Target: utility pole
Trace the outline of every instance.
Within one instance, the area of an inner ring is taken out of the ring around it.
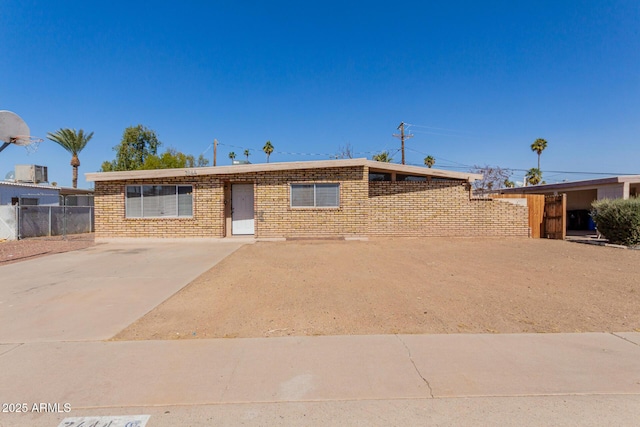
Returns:
[[[408,139],[413,137],[415,135],[411,134],[405,135],[405,123],[401,122],[397,129],[398,129],[402,132],[399,134],[394,134],[391,136],[396,137],[401,139],[402,164],[404,165],[405,163],[405,139]]]
[[[214,139],[213,148],[213,165],[215,168],[216,164],[217,150],[217,146],[218,142],[217,139]]]

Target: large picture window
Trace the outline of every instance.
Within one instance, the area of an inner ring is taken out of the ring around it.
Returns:
[[[336,208],[340,206],[339,201],[339,184],[291,184],[291,207],[319,207]]]
[[[193,187],[180,185],[132,185],[126,187],[126,217],[131,218],[177,217],[192,217],[193,213]]]

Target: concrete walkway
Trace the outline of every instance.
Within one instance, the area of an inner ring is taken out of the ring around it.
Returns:
[[[292,425],[433,425],[568,426],[637,425],[640,408],[640,333],[429,335],[387,335],[116,342],[104,341],[238,248],[242,243],[190,243],[108,244],[81,251],[47,257],[1,267],[0,306],[0,404],[24,403],[28,413],[10,413],[12,407],[0,408],[0,427],[27,426],[59,426],[65,418],[150,414],[147,426]],[[47,412],[33,411],[43,402]],[[63,412],[64,404],[70,405],[70,412]]]
[[[425,420],[440,420],[441,425],[474,425],[478,418],[459,419],[461,408],[483,408],[482,424],[531,425],[589,425],[587,421],[600,420],[599,425],[636,425],[640,406],[640,333],[592,333],[584,334],[494,335],[410,335],[307,337],[120,342],[71,342],[12,344],[0,346],[0,401],[5,402],[55,402],[72,404],[70,414],[2,414],[0,420],[28,420],[28,426],[54,426],[67,416],[150,414],[149,426],[238,424],[265,425],[280,420],[288,420],[284,425],[310,425],[305,421],[306,413],[315,413],[317,424],[424,425]],[[548,412],[546,420],[537,413],[540,404]],[[536,417],[522,420],[522,410]],[[238,417],[229,419],[228,408]]]

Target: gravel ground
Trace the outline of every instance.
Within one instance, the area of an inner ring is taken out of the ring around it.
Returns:
[[[62,237],[48,237],[32,238],[14,241],[4,241],[0,242],[0,266],[42,256],[82,249],[94,245],[94,233],[88,233],[86,234],[70,235],[65,239]]]
[[[244,246],[116,336],[120,340],[307,335],[422,333],[532,333],[607,331],[640,331],[640,252],[543,239],[377,239],[366,242],[320,241],[261,242]]]

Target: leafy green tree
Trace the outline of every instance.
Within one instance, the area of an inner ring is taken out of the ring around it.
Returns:
[[[245,149],[243,154],[246,158],[247,163],[249,160],[250,151],[249,149]]]
[[[187,155],[172,148],[168,148],[161,156],[153,155],[147,156],[141,168],[145,170],[156,169],[186,168],[191,168],[195,166],[195,160],[193,155]]]
[[[430,156],[425,157],[424,162],[424,163],[428,168],[432,168],[432,166],[436,163],[435,158],[429,155]]]
[[[209,159],[207,158],[202,154],[200,154],[196,162],[196,167],[205,167],[209,165]]]
[[[80,161],[78,155],[85,147],[89,141],[93,136],[93,132],[85,134],[83,130],[76,131],[75,129],[62,128],[55,132],[47,134],[47,138],[56,143],[69,152],[72,156],[70,164],[73,168],[72,183],[73,188],[77,188],[78,174],[78,169],[80,165]]]
[[[538,164],[537,169],[540,170],[540,158],[541,154],[547,147],[547,141],[543,139],[539,138],[534,141],[531,146],[531,150],[537,153],[538,157]]]
[[[513,188],[515,187],[515,183],[512,181],[508,179],[505,179],[504,184],[505,188]]]
[[[274,150],[274,147],[270,141],[269,139],[265,144],[263,148],[264,153],[265,152],[267,159],[267,163],[269,163],[269,159]]]
[[[233,160],[234,160],[236,156],[235,152],[230,152],[228,155],[232,162],[233,164]]]
[[[383,151],[383,152],[373,155],[372,159],[375,161],[384,162],[390,162],[393,160],[390,156],[389,152],[387,151]]]
[[[161,143],[158,139],[155,131],[149,129],[142,125],[138,125],[125,128],[121,142],[113,148],[116,153],[116,159],[110,162],[103,162],[102,167],[102,171],[121,171],[141,169],[145,163],[145,159],[150,156],[155,156]]]
[[[526,182],[530,184],[531,185],[539,185],[542,180],[542,172],[537,168],[532,168],[527,171],[527,172],[525,176]]]

